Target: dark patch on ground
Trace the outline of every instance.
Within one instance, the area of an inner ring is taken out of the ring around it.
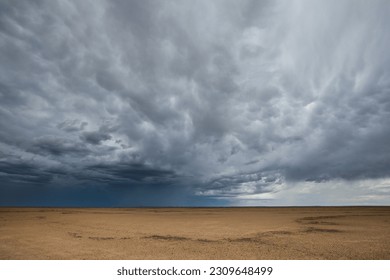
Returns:
[[[179,241],[192,240],[190,239],[185,237],[177,236],[165,235],[167,236],[157,235],[152,235],[150,236],[146,236],[143,238],[148,239],[155,239],[160,240],[175,241]]]
[[[74,238],[82,238],[82,236],[80,234],[72,232],[68,232],[69,235]]]
[[[256,237],[250,237],[234,238],[230,238],[224,239],[225,241],[237,243],[247,243],[264,244],[269,244],[269,242],[262,239],[258,236],[254,236]]]
[[[279,235],[290,235],[294,233],[290,231],[269,231],[262,234],[266,234]]]
[[[305,222],[305,224],[312,224],[327,225],[340,225],[337,223],[332,222],[320,221],[308,221],[310,222]]]
[[[333,229],[328,229],[312,227],[309,227],[307,228],[303,231],[308,233],[312,232],[316,232],[329,233],[338,233],[342,232],[341,230]]]
[[[348,217],[347,215],[334,215],[332,216],[309,216],[301,218],[296,220],[297,222],[314,221],[322,220],[327,219],[334,219]]]
[[[256,242],[257,240],[257,238],[246,237],[244,238],[233,238],[235,239],[231,238],[225,239],[226,240],[229,242]]]
[[[210,243],[215,242],[219,242],[217,240],[203,239],[196,239],[196,241],[201,242]]]
[[[89,239],[101,241],[104,240],[113,240],[116,238],[110,237],[88,237]]]

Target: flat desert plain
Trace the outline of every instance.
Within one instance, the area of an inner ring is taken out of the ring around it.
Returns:
[[[284,208],[111,208],[0,208],[0,259],[386,259],[390,259],[390,207],[286,207]]]

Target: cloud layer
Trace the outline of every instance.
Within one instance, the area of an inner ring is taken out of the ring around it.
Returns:
[[[390,65],[390,17],[390,6],[387,1],[254,1],[135,1],[53,1],[37,0],[33,1],[1,1],[0,6],[0,169],[0,204],[82,204],[81,196],[90,205],[189,205],[337,204],[390,204]],[[325,193],[330,197],[345,196],[341,201],[321,200]],[[54,199],[52,193],[65,197],[64,201]],[[31,198],[17,198],[28,194]]]

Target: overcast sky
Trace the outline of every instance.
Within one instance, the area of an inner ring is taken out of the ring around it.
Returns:
[[[0,4],[0,205],[129,206],[146,206],[313,205],[390,204],[390,2],[385,0],[268,1],[204,0],[191,1],[63,0],[2,0]]]

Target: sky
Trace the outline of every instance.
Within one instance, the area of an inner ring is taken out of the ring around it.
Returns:
[[[136,0],[19,0],[2,0],[0,4],[0,206],[80,206],[93,207],[195,206],[382,205],[390,205],[390,4],[387,0],[291,0],[287,1],[227,0]]]

